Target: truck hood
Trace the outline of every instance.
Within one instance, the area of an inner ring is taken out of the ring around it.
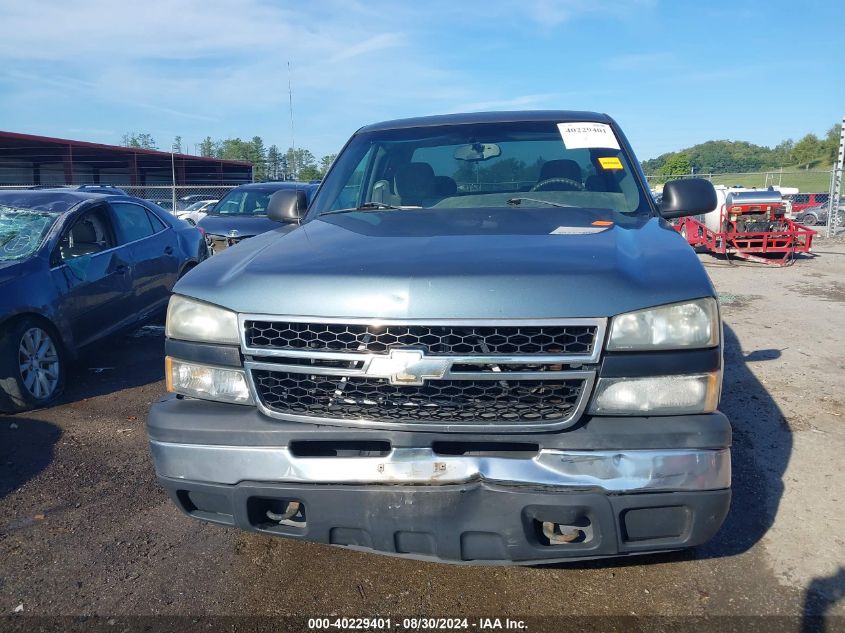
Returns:
[[[527,318],[604,317],[636,309],[716,294],[694,251],[669,225],[659,219],[577,209],[512,209],[426,210],[341,214],[315,219],[292,231],[280,228],[242,243],[198,266],[179,282],[174,291],[243,313],[345,317],[412,318]],[[594,226],[596,220],[613,221],[612,226]]]

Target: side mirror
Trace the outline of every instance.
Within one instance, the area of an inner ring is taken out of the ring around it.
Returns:
[[[307,198],[304,190],[296,189],[283,189],[273,193],[268,202],[267,209],[267,215],[269,219],[283,223],[299,223],[307,208]]]
[[[662,217],[668,219],[703,214],[714,210],[717,205],[717,197],[715,189],[710,181],[700,178],[686,178],[667,182],[663,189],[662,200],[659,206],[659,210]]]

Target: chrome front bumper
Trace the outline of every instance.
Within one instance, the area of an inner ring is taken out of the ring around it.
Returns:
[[[429,485],[462,483],[480,480],[512,484],[559,487],[566,490],[590,490],[618,493],[719,490],[730,488],[731,464],[729,449],[703,449],[575,451],[544,449],[531,458],[438,455],[430,449],[396,448],[383,457],[297,457],[286,448],[180,444],[150,440],[150,446],[157,473],[160,477],[204,483],[230,485],[246,481],[276,483],[363,484],[406,484]]]

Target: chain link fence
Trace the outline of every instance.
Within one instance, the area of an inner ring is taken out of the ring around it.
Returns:
[[[103,184],[101,185],[82,185],[93,188],[101,187],[106,188],[115,187],[129,195],[147,200],[156,204],[166,210],[171,212],[184,210],[194,204],[211,200],[218,201],[228,192],[233,189],[236,185],[180,185],[176,186],[164,185],[136,186]],[[31,183],[25,184],[8,184],[0,185],[0,189],[29,189],[37,187]],[[64,185],[55,185],[59,188]]]
[[[169,211],[181,211],[196,203],[211,200],[219,200],[229,191],[234,188],[233,186],[211,185],[186,185],[182,186],[125,186],[121,187],[128,195],[148,200]]]
[[[827,223],[828,231],[828,236],[832,236],[845,232],[845,197],[842,190],[843,182],[843,169],[837,169],[832,172],[830,192],[829,213],[829,219]],[[838,195],[838,200],[835,199]]]
[[[697,177],[709,179],[715,185],[723,185],[729,187],[736,187],[766,189],[770,186],[781,188],[795,189],[802,193],[829,193],[831,189],[832,175],[832,170],[807,170],[779,171],[755,172],[716,173],[699,173],[678,176],[654,175],[647,175],[647,179],[651,187],[659,187],[668,180],[687,177]]]
[[[830,234],[845,232],[845,201],[841,190],[838,204],[834,198],[835,179],[841,172],[836,169],[831,170],[809,170],[721,173],[700,173],[670,176],[658,174],[646,175],[649,186],[655,191],[661,190],[664,183],[673,179],[695,177],[708,179],[716,186],[756,189],[765,189],[773,187],[781,191],[794,207],[793,215],[800,216],[802,212],[813,209],[812,215],[807,223],[823,227],[830,224]]]

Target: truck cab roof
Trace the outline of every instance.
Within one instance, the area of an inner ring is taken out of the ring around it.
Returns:
[[[587,111],[555,110],[530,110],[526,111],[498,111],[436,115],[392,120],[376,123],[362,127],[358,132],[366,132],[383,130],[451,125],[537,121],[550,121],[561,122],[584,121],[605,123],[610,124],[613,120],[606,114]]]

